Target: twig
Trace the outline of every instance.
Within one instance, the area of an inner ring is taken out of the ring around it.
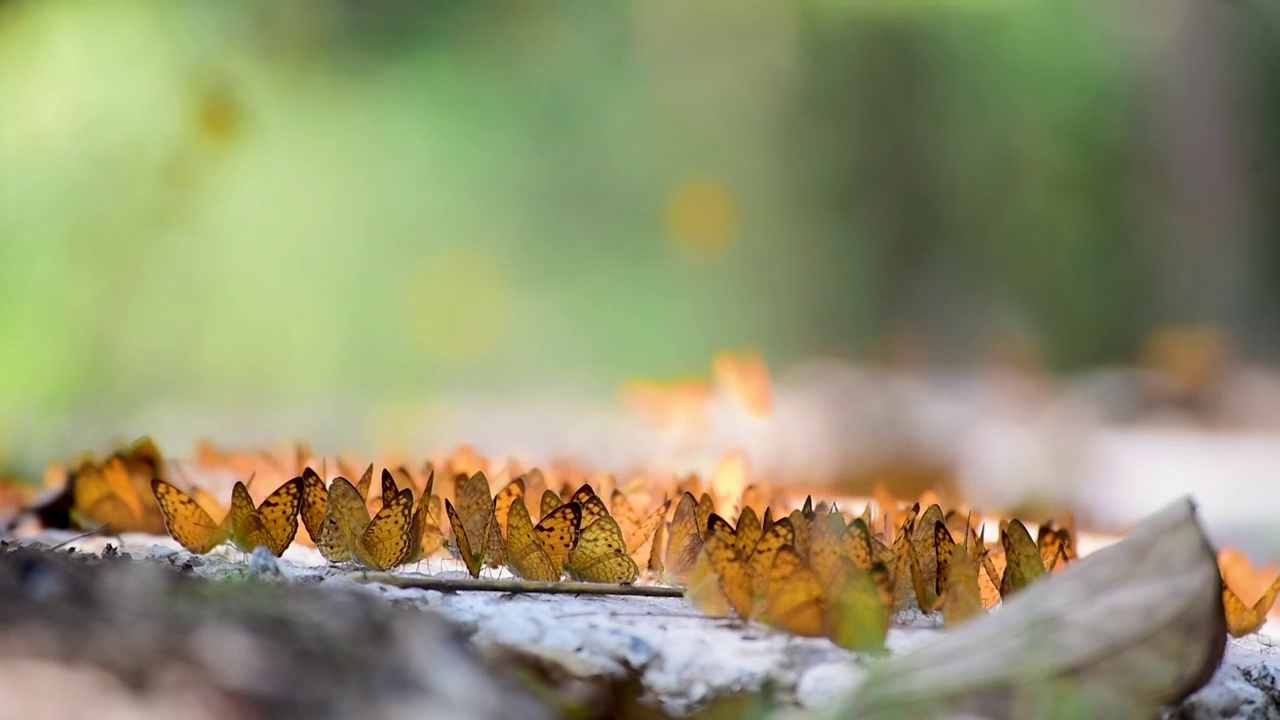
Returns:
[[[556,620],[586,617],[598,618],[602,616],[612,618],[637,617],[667,619],[683,619],[721,623],[731,626],[738,627],[745,626],[747,622],[738,617],[714,616],[703,615],[694,607],[690,606],[691,612],[680,613],[672,612],[579,612],[559,614],[554,616]]]
[[[352,575],[357,582],[385,584],[403,588],[412,588],[445,592],[498,592],[520,594],[559,594],[683,598],[684,588],[660,586],[643,586],[577,582],[543,582],[516,580],[440,578],[413,578],[383,573],[360,572]]]
[[[100,534],[110,534],[110,524],[104,524],[96,528],[66,540],[50,547],[49,550],[54,551],[58,550],[70,544],[89,537]]]

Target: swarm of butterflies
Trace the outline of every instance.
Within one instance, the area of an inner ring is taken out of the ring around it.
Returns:
[[[728,523],[704,502],[696,503],[686,494],[676,509],[671,532],[671,565],[687,578],[689,598],[709,615],[726,615],[730,609],[742,618],[753,618],[802,636],[826,636],[840,646],[866,651],[882,650],[893,612],[915,606],[926,612],[940,610],[948,627],[973,617],[1075,557],[1074,533],[1068,528],[1043,525],[1034,541],[1025,526],[1015,518],[1002,526],[1000,551],[988,551],[972,514],[944,513],[939,504],[932,504],[922,513],[918,502],[903,514],[895,502],[881,501],[884,512],[875,517],[869,503],[861,516],[848,519],[833,505],[807,503],[786,517],[774,520],[768,507],[761,518],[746,502],[735,524]],[[706,512],[705,525],[698,516]]]
[[[656,498],[654,481],[619,486],[610,475],[597,474],[578,485],[584,474],[553,469],[559,489],[536,468],[509,479],[485,474],[483,457],[460,453],[438,465],[453,479],[445,498],[435,492],[436,464],[426,462],[416,474],[403,465],[382,469],[378,492],[374,495],[372,463],[353,484],[349,463],[329,482],[303,460],[310,455],[299,445],[294,466],[302,469],[255,504],[252,492],[263,459],[198,451],[200,462],[250,474],[233,485],[228,509],[205,489],[186,482],[189,492],[175,483],[157,446],[147,437],[98,461],[87,455],[68,469],[63,497],[75,525],[169,535],[190,552],[202,555],[227,542],[247,553],[262,546],[278,557],[295,541],[314,545],[326,560],[381,571],[416,563],[445,550],[463,562],[471,576],[502,567],[525,580],[631,584],[642,577],[685,587],[687,597],[706,614],[756,620],[798,635],[826,636],[839,645],[863,651],[881,651],[893,613],[909,607],[940,612],[947,627],[964,622],[1077,558],[1076,536],[1070,515],[1039,526],[1035,538],[1019,519],[999,522],[999,544],[987,547],[980,516],[944,509],[931,492],[908,508],[881,490],[858,516],[809,497],[801,507],[775,519],[774,511],[788,506],[782,492],[767,498],[761,485],[747,485],[738,497],[716,500],[695,474],[668,485],[678,499]],[[1280,590],[1280,577],[1249,607],[1224,583],[1223,594],[1229,632],[1238,637],[1259,630]],[[278,461],[262,477],[290,475]]]

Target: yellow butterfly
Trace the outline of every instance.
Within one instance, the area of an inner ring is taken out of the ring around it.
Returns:
[[[303,486],[301,478],[295,478],[283,484],[256,507],[244,483],[237,481],[234,487],[229,517],[232,542],[244,552],[250,552],[258,546],[264,546],[276,556],[281,556],[291,543],[297,531],[299,510],[302,502]]]
[[[206,554],[228,538],[227,515],[220,521],[214,521],[211,515],[191,496],[166,481],[156,478],[152,482],[152,492],[162,513],[168,534],[188,551],[197,554]]]
[[[841,587],[844,583],[848,567],[852,567],[852,561],[845,553],[843,538],[848,530],[842,515],[831,513],[818,515],[812,522],[809,543],[808,564],[819,578],[825,588],[832,590]],[[849,561],[848,565],[841,561]]]
[[[355,486],[344,478],[338,476],[329,487],[327,510],[317,545],[322,551],[345,546],[346,555],[365,567],[376,570],[385,570],[401,565],[410,554],[410,533],[411,515],[414,505],[412,491],[407,488],[399,491],[384,502],[380,510],[370,519],[367,506]]]
[[[478,472],[468,477],[459,476],[455,480],[455,493],[458,503],[457,508],[446,499],[445,506],[454,536],[454,543],[450,550],[457,553],[466,565],[470,574],[478,578],[481,565],[497,566],[505,556],[504,542],[494,512],[494,501],[490,494],[488,482],[483,473]]]
[[[855,518],[848,526],[842,540],[844,553],[858,569],[869,570],[873,563],[873,552],[872,537],[864,518]]]
[[[794,547],[795,532],[790,518],[782,518],[771,525],[756,544],[755,548],[747,560],[749,574],[752,579],[755,595],[763,595],[777,554],[783,547]]]
[[[101,465],[97,466],[97,474],[90,473],[82,479],[76,478],[73,495],[76,515],[95,524],[108,524],[114,532],[136,531],[157,534],[164,532],[165,527],[162,515],[150,489],[151,480],[155,478],[167,480],[166,464],[156,444],[148,437],[143,437],[126,449],[116,451]],[[82,500],[90,500],[83,495],[94,496],[95,500],[82,504]],[[126,509],[122,514],[120,502]],[[105,500],[108,496],[117,501]]]
[[[826,634],[827,601],[819,578],[806,564],[798,552],[790,546],[785,546],[777,551],[769,576],[765,598],[763,620],[769,624],[797,635],[820,637]]]
[[[724,616],[731,607],[743,619],[752,617],[755,600],[753,582],[750,571],[736,542],[736,531],[717,515],[713,514],[708,519],[708,531],[702,545],[701,552],[689,582],[686,596],[707,615]]]
[[[571,495],[571,502],[576,502],[582,507],[582,516],[581,527],[586,528],[600,518],[608,513],[603,501],[595,492],[590,484],[584,484]]]
[[[374,466],[371,462],[354,485],[354,486],[360,496],[365,502],[370,511],[373,513],[371,492]],[[343,463],[339,462],[341,468]]]
[[[455,488],[456,508],[458,515],[464,522],[466,535],[471,541],[473,552],[481,552],[483,563],[492,568],[500,567],[505,554],[504,540],[495,513],[495,497],[491,495],[488,480],[483,472],[477,472],[468,477],[457,476]],[[476,546],[476,539],[482,540],[480,547]]]
[[[750,556],[763,533],[763,524],[751,506],[745,504],[735,525],[735,544],[740,554],[746,557]]]
[[[611,496],[610,513],[617,522],[622,532],[632,558],[637,562],[647,562],[652,550],[655,532],[665,517],[670,507],[670,501],[666,500],[647,517],[636,510],[621,491],[615,489]]]
[[[602,499],[598,496],[593,494],[584,501],[580,502],[582,510],[582,518],[583,528],[587,527],[603,517],[608,517],[609,514]]]
[[[979,559],[967,544],[962,545],[955,543],[944,525],[940,528],[949,542],[938,544],[938,562],[939,580],[946,576],[945,588],[939,590],[945,627],[953,627],[983,613],[984,607],[979,580]]]
[[[666,554],[664,562],[667,577],[675,584],[688,585],[699,556],[703,542],[700,526],[698,522],[697,503],[691,494],[687,492],[682,495],[676,507],[668,532]]]
[[[507,567],[517,576],[528,580],[551,581],[560,579],[562,572],[564,548],[573,546],[577,541],[581,516],[580,506],[574,502],[568,503],[548,514],[535,527],[523,502],[512,503],[508,516],[507,553]]]
[[[1276,572],[1270,568],[1255,570],[1245,555],[1229,547],[1218,554],[1218,562],[1222,583],[1223,602],[1228,632],[1234,637],[1241,637],[1258,631],[1266,622],[1268,614],[1280,592],[1280,575],[1275,576],[1268,585],[1267,575]],[[1244,598],[1255,602],[1246,606]]]
[[[1046,571],[1051,572],[1064,565],[1069,561],[1073,542],[1069,531],[1065,528],[1054,528],[1050,525],[1041,525],[1037,531],[1036,544]]]
[[[710,516],[717,511],[713,499],[709,493],[703,492],[699,499],[695,508],[695,512],[698,532],[702,535],[706,533]]]
[[[439,520],[432,508],[432,500],[439,501],[438,497],[433,495],[434,472],[432,469],[428,474],[423,492],[412,515],[409,534],[410,549],[403,564],[411,564],[431,555],[442,546],[444,539]]]
[[[560,497],[554,490],[546,489],[540,500],[540,518],[544,517],[562,505]]]
[[[813,517],[811,513],[797,508],[788,516],[795,534],[793,549],[802,557],[808,556],[809,548],[809,538]]]
[[[951,574],[951,566],[955,552],[956,544],[945,521],[936,521],[934,527],[934,545],[936,561],[936,575],[934,580],[935,592],[940,601],[945,597],[949,586]],[[976,563],[975,566],[974,588],[977,586],[976,569]],[[967,534],[966,536],[966,552],[967,550]]]
[[[73,514],[82,526],[106,525],[115,533],[139,530],[143,524],[141,505],[129,479],[128,472],[122,460],[112,457],[100,468],[90,460],[83,461],[72,475]]]
[[[841,557],[839,561],[845,568],[835,574],[844,577],[843,583],[832,592],[826,622],[827,635],[838,646],[862,652],[882,653],[886,651],[884,643],[890,623],[892,599],[887,568],[878,562],[869,571],[856,567],[846,558]]]
[[[523,477],[518,477],[506,485],[494,498],[493,513],[498,526],[504,533],[508,533],[508,516],[512,506],[516,503],[524,504],[525,483]]]
[[[569,575],[576,580],[591,582],[629,584],[639,577],[639,568],[629,554],[621,528],[613,517],[605,514],[598,517],[581,531],[569,556],[567,567]],[[600,497],[593,495],[591,499],[600,503]]]
[[[79,525],[90,527],[106,525],[114,532],[142,532],[157,534],[165,532],[164,520],[150,488],[152,478],[167,479],[164,461],[154,443],[148,438],[143,438],[128,449],[115,452],[99,466],[90,457],[78,462],[70,481],[73,502],[72,515]]]
[[[310,467],[304,467],[301,477],[303,485],[303,497],[300,512],[302,522],[312,543],[320,550],[328,561],[340,562],[350,558],[344,555],[335,547],[325,548],[321,547],[320,539],[328,505],[328,491],[323,479]],[[331,557],[330,553],[336,553],[338,557]]]
[[[1006,598],[1045,574],[1045,563],[1040,554],[1040,550],[1021,521],[1015,519],[1010,521],[1007,527],[1001,531],[1001,542],[1004,547],[1006,564],[1000,585],[1000,595]]]
[[[921,577],[917,569],[914,573],[912,561],[915,557],[913,539],[915,535],[915,523],[920,511],[919,505],[915,504],[905,515],[901,524],[898,528],[891,550],[891,557],[894,564],[892,570],[892,583],[895,610],[910,606],[911,599],[919,595],[915,589]]]
[[[920,568],[922,596],[916,598],[921,609],[931,610],[939,605],[942,593],[936,590],[939,583],[938,560],[937,527],[940,523],[945,531],[945,517],[940,506],[933,503],[917,518],[911,541]],[[945,578],[941,582],[945,587]]]

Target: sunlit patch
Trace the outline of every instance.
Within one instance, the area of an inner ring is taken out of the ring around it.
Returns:
[[[747,483],[748,473],[748,460],[745,452],[739,449],[730,452],[723,457],[711,476],[711,489],[717,505],[727,516],[736,517],[740,509],[739,502]]]
[[[749,412],[758,417],[768,417],[772,410],[772,391],[768,368],[762,356],[754,350],[746,350],[739,354],[729,351],[720,351],[715,355],[712,365],[712,376],[717,391],[734,400]]]
[[[460,363],[483,356],[495,348],[510,323],[510,295],[504,274],[491,256],[471,250],[453,249],[422,259],[409,274],[404,292],[406,319],[412,334],[427,355],[450,362]]]
[[[625,382],[620,390],[624,407],[658,429],[672,431],[693,437],[697,436],[705,429],[708,422],[708,401],[710,397],[710,390],[704,381],[696,379],[678,380],[666,383],[642,379],[633,379]]]
[[[731,189],[724,182],[708,179],[693,179],[680,184],[668,198],[665,215],[666,230],[670,239],[680,246],[705,255],[716,255],[724,253],[730,246],[738,233],[740,222],[740,211],[738,201]]]
[[[1155,329],[1144,342],[1142,350],[1142,365],[1159,374],[1163,384],[1162,393],[1176,397],[1187,397],[1210,390],[1227,373],[1231,360],[1231,349],[1229,340],[1223,332],[1214,326],[1167,326]]]

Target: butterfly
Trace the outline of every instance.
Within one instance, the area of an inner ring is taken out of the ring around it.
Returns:
[[[610,513],[619,525],[632,558],[638,563],[648,558],[652,552],[655,532],[662,522],[666,515],[671,503],[667,500],[647,516],[642,515],[630,502],[622,492],[616,489],[611,494]]]
[[[952,627],[983,613],[984,607],[979,581],[980,558],[967,542],[963,545],[955,543],[945,524],[938,524],[935,529],[939,539],[938,548],[939,593],[945,627]]]
[[[847,531],[847,527],[842,516],[837,513],[826,513],[817,516],[811,523],[808,556],[809,566],[817,575],[825,588],[834,588],[842,586],[849,568],[853,567],[852,560],[846,554],[843,539]]]
[[[332,561],[336,558],[353,559],[362,566],[376,570],[385,570],[401,565],[411,553],[410,528],[414,504],[412,491],[406,488],[385,499],[381,508],[371,519],[364,499],[348,480],[338,476],[331,484],[328,491],[326,515],[321,525],[317,546],[326,557]]]
[[[709,519],[708,530],[686,595],[705,612],[712,615],[724,615],[730,607],[742,618],[755,617],[759,603],[766,591],[770,572],[777,554],[784,547],[793,547],[794,533],[790,518],[784,518],[773,525],[759,537],[750,551],[744,551],[738,540],[743,528],[731,528],[727,522],[714,513]],[[709,575],[715,579],[714,585],[708,579]]]
[[[922,609],[933,609],[939,605],[942,592],[939,588],[940,581],[945,591],[945,578],[940,577],[938,563],[939,554],[937,528],[940,523],[945,530],[945,516],[939,504],[930,504],[917,518],[911,541],[921,577],[920,590],[917,594],[917,602]]]
[[[524,502],[512,503],[508,516],[508,529],[506,542],[507,566],[516,576],[529,580],[551,581],[560,579],[566,551],[570,553],[579,540],[579,525],[581,521],[581,507],[575,501],[565,504],[550,513],[534,526]]]
[[[607,510],[602,499],[597,495],[590,484],[584,484],[571,495],[571,502],[577,502],[582,508],[582,520],[581,525],[584,529],[600,518],[608,514]]]
[[[630,584],[639,577],[639,568],[628,553],[624,535],[616,520],[607,513],[598,517],[582,529],[568,558],[567,571],[573,579],[592,582]],[[592,495],[593,500],[599,501],[599,496]]]
[[[159,534],[165,532],[164,520],[150,488],[152,478],[167,479],[166,466],[158,448],[152,440],[144,437],[126,449],[115,452],[99,466],[90,457],[79,462],[71,479],[72,513],[78,524],[85,526],[109,526],[113,532],[140,532]]]
[[[892,595],[888,570],[882,563],[876,563],[869,569],[857,568],[845,557],[838,561],[846,567],[838,574],[843,579],[840,585],[829,590],[830,597],[825,623],[826,635],[838,646],[861,652],[882,653],[886,651],[884,643],[891,620]]]
[[[458,476],[455,480],[455,494],[458,503],[457,508],[447,499],[444,506],[454,535],[454,545],[450,549],[458,554],[473,577],[479,577],[480,567],[485,564],[496,566],[506,555],[503,538],[494,513],[494,500],[490,494],[487,479],[481,471],[468,477]]]
[[[329,561],[340,562],[350,558],[345,552],[345,548],[329,547],[321,547],[320,539],[328,504],[328,490],[326,484],[310,466],[303,468],[301,477],[303,484],[303,496],[300,512],[302,522],[311,540]]]
[[[501,491],[495,496],[493,506],[493,514],[498,526],[504,533],[508,532],[508,514],[515,503],[524,504],[525,482],[523,478],[518,477],[505,485]]]
[[[764,604],[763,618],[766,623],[798,635],[820,637],[826,634],[827,602],[822,584],[816,573],[808,567],[803,558],[792,546],[785,546],[776,553],[768,578]]]
[[[544,517],[562,505],[559,494],[550,489],[545,490],[540,499],[540,511],[539,518]]]
[[[1020,590],[1033,581],[1046,574],[1046,565],[1039,548],[1022,522],[1014,518],[1001,532],[1001,542],[1004,548],[1006,565],[1000,583],[1000,596],[1006,598]]]
[[[745,556],[750,556],[763,533],[763,523],[756,514],[753,508],[748,505],[743,507],[735,524],[735,544],[740,553]]]
[[[256,506],[244,482],[237,481],[233,489],[230,511],[228,516],[232,542],[244,552],[249,552],[262,545],[278,557],[289,547],[297,531],[299,510],[302,502],[303,484],[300,478],[293,478],[283,484],[269,495],[260,505]]]
[[[736,530],[718,515],[712,514],[709,518],[707,531],[686,592],[686,597],[705,613],[712,616],[725,616],[731,607],[742,618],[752,618],[755,601],[754,586],[750,571],[736,542]]]
[[[132,485],[128,471],[121,459],[112,457],[99,467],[91,460],[83,461],[72,475],[73,514],[81,525],[107,525],[114,533],[139,530],[145,525],[141,502]]]
[[[1266,623],[1267,616],[1280,592],[1280,576],[1275,577],[1270,584],[1266,584],[1265,572],[1256,572],[1245,556],[1233,549],[1226,549],[1219,553],[1218,562],[1222,579],[1223,602],[1228,632],[1234,637],[1239,638],[1257,631]],[[1251,599],[1258,598],[1252,606],[1246,605],[1242,595]]]
[[[164,480],[155,477],[152,481],[152,492],[161,511],[168,534],[184,548],[195,554],[206,554],[229,538],[228,515],[224,515],[222,521],[215,521],[208,511],[191,496]]]
[[[681,497],[676,507],[668,532],[666,552],[664,563],[666,573],[669,580],[676,584],[688,584],[703,544],[700,528],[705,526],[698,523],[697,503],[689,492],[685,492]]]
[[[432,503],[440,499],[432,494],[434,482],[434,471],[429,471],[423,492],[411,517],[409,533],[410,548],[403,564],[411,564],[429,556],[441,547],[444,539],[437,513],[433,510]]]

